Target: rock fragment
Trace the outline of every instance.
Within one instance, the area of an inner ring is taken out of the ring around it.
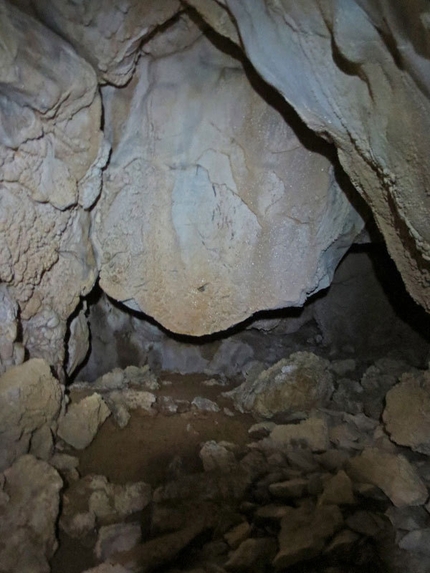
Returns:
[[[326,540],[333,536],[341,527],[343,523],[343,518],[338,506],[321,506],[312,511],[305,507],[295,509],[290,507],[287,514],[281,521],[281,530],[279,536],[279,551],[274,560],[273,564],[276,570],[282,570],[301,562],[314,558],[321,552],[324,547]]]
[[[131,549],[138,544],[141,539],[141,527],[139,523],[120,523],[101,527],[98,536],[94,551],[96,556],[99,561],[105,561],[112,555],[118,552],[127,551]]]
[[[276,553],[277,546],[275,538],[266,537],[261,538],[250,538],[242,542],[240,545],[225,564],[225,569],[228,571],[248,572],[256,573],[265,571],[267,567],[267,563],[271,561]]]
[[[111,413],[103,399],[97,392],[75,404],[71,404],[68,408],[66,414],[61,418],[58,428],[58,435],[66,442],[76,449],[85,449],[93,440],[99,428]]]
[[[277,447],[295,449],[306,448],[314,452],[322,452],[328,449],[329,443],[328,427],[325,419],[315,418],[310,418],[297,424],[278,425],[270,432],[270,437],[265,440],[269,440]]]
[[[407,460],[404,456],[386,453],[374,448],[366,448],[362,454],[350,460],[346,468],[347,473],[352,480],[377,486],[388,496],[396,507],[422,505],[426,502],[428,495],[427,489],[415,469]]]
[[[401,377],[400,382],[389,391],[386,396],[386,404],[383,416],[385,427],[393,441],[400,445],[409,447],[413,450],[430,456],[430,370],[419,374],[405,374]]]
[[[43,458],[48,457],[52,447],[52,439],[51,428],[55,428],[57,418],[60,412],[63,398],[63,390],[59,383],[52,375],[48,364],[43,359],[32,359],[20,365],[13,367],[0,377],[0,471],[6,469],[21,455],[28,452],[32,440],[34,453]]]

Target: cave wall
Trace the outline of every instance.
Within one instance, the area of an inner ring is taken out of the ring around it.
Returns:
[[[337,157],[356,189],[366,201],[411,295],[429,311],[429,117],[429,6],[424,0],[397,3],[350,0],[340,3],[329,0],[288,1],[196,0],[185,2],[90,1],[2,0],[0,4],[0,306],[0,359],[2,371],[30,356],[42,356],[62,374],[64,366],[71,374],[86,354],[88,338],[84,306],[79,306],[99,277],[102,288],[112,297],[151,316],[171,330],[182,334],[201,335],[223,330],[261,310],[303,305],[307,297],[330,284],[336,267],[364,226],[359,202],[343,179]],[[292,107],[309,129],[300,124]]]

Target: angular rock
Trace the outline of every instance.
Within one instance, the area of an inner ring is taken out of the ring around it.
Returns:
[[[255,424],[249,428],[248,432],[249,436],[253,439],[261,439],[267,437],[277,424],[273,422],[266,421]]]
[[[430,528],[430,515],[423,507],[406,507],[402,508],[390,507],[385,513],[395,528],[407,531],[413,531],[413,530]]]
[[[288,413],[307,412],[316,407],[322,407],[326,406],[334,389],[332,378],[329,368],[329,362],[309,352],[298,352],[260,373],[256,378],[251,377],[240,386],[225,395],[233,398],[236,408],[243,412],[252,412],[265,418],[270,418],[279,413]]]
[[[238,525],[224,535],[224,538],[228,544],[230,548],[234,550],[238,548],[249,536],[251,532],[251,525],[247,522],[243,522]]]
[[[334,538],[324,550],[324,555],[334,556],[332,555],[341,556],[345,561],[345,557],[349,556],[352,550],[356,543],[360,540],[360,536],[356,532],[346,529],[336,534]]]
[[[282,570],[301,562],[314,558],[321,552],[324,547],[326,540],[334,535],[341,527],[343,523],[343,517],[338,507],[334,506],[322,506],[317,508],[313,511],[309,511],[306,507],[297,509],[289,508],[289,513],[281,520],[281,530],[279,536],[279,551],[274,560],[273,564],[276,570]]]
[[[105,561],[112,555],[118,552],[130,550],[140,542],[142,534],[141,529],[141,525],[138,523],[120,523],[101,527],[98,536],[94,551],[96,558],[100,561]]]
[[[400,548],[405,550],[422,554],[430,557],[430,528],[426,529],[420,529],[412,531],[408,533],[400,540],[399,545]]]
[[[419,374],[405,374],[400,378],[400,382],[389,391],[386,396],[386,405],[383,414],[386,429],[393,441],[400,445],[409,447],[416,451],[430,456],[430,370]]]
[[[269,490],[272,495],[277,498],[284,499],[291,499],[304,497],[307,492],[308,488],[308,480],[301,478],[295,478],[297,479],[288,480],[283,482],[275,483],[269,485]]]
[[[374,448],[366,448],[362,454],[350,460],[346,468],[347,473],[352,480],[377,486],[388,496],[396,507],[423,505],[426,501],[428,496],[428,491],[414,467],[408,462],[406,458],[400,455],[395,455],[383,452]]]
[[[60,493],[63,483],[56,470],[45,462],[38,460],[30,455],[23,455],[13,465],[4,472],[5,483],[4,492],[8,497],[7,501],[1,505],[0,534],[2,539],[8,542],[0,544],[0,570],[9,573],[50,573],[49,562],[57,548],[56,531],[56,524],[60,507]]]
[[[32,440],[34,453],[38,453],[42,457],[49,456],[49,452],[52,447],[52,439],[51,430],[54,426],[60,412],[63,398],[63,390],[59,383],[52,375],[48,364],[43,359],[32,359],[19,366],[13,367],[0,377],[0,471],[6,469],[21,455],[28,452]]]
[[[265,571],[267,567],[267,563],[271,561],[276,553],[277,548],[276,539],[268,537],[250,538],[242,542],[240,546],[233,553],[225,564],[226,571],[239,571],[257,573],[260,571]]]
[[[99,428],[109,416],[111,412],[102,398],[99,393],[95,393],[90,396],[83,398],[80,402],[69,406],[66,413],[60,420],[58,427],[58,436],[76,449],[85,449],[93,440]]]
[[[203,412],[218,412],[220,411],[220,407],[213,401],[209,399],[201,397],[197,397],[192,400],[191,404],[197,409]]]
[[[346,523],[350,529],[359,533],[370,537],[374,537],[378,536],[380,532],[388,527],[388,520],[382,515],[374,512],[358,510],[346,519]]]
[[[204,444],[199,453],[199,457],[201,458],[203,465],[205,471],[209,471],[218,470],[222,472],[230,472],[237,466],[237,462],[233,452],[229,450],[224,446],[214,441],[209,441]]]
[[[355,502],[351,480],[345,472],[341,470],[334,476],[327,481],[324,486],[323,492],[319,498],[318,503],[322,505],[347,505],[354,504]]]
[[[296,448],[307,448],[314,452],[321,452],[327,450],[329,446],[329,440],[327,423],[324,419],[316,418],[310,418],[307,420],[303,421],[298,424],[278,425],[271,432],[270,437],[266,439],[271,441],[276,447],[293,449]]]

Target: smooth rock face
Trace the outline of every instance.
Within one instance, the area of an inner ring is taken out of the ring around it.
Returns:
[[[401,381],[386,394],[386,405],[383,415],[385,426],[392,440],[400,445],[407,446],[420,453],[430,455],[430,371],[418,374],[405,374],[401,377]]]
[[[254,89],[239,62],[219,50],[205,38],[191,22],[186,35],[172,38],[183,50],[162,57],[142,57],[131,82],[123,89],[108,87],[102,89],[108,138],[113,147],[110,165],[106,172],[105,191],[96,207],[94,235],[100,270],[100,285],[110,296],[150,315],[171,331],[200,336],[222,330],[245,319],[258,310],[303,304],[309,294],[329,285],[336,264],[362,228],[363,222],[337,183],[323,143],[318,152],[307,149],[285,120],[275,98],[273,107],[259,94],[266,89],[261,83]]]
[[[6,286],[11,300],[17,302],[23,333],[23,342],[31,356],[44,358],[61,372],[65,354],[66,321],[79,302],[79,297],[88,293],[95,283],[97,272],[89,235],[90,218],[87,210],[93,205],[101,190],[101,170],[108,158],[108,148],[104,143],[100,128],[101,104],[94,71],[65,41],[36,21],[2,1],[0,5],[0,35],[3,41],[0,56],[0,191],[1,197],[0,222],[0,280]],[[10,355],[5,357],[6,365],[20,361]]]
[[[30,445],[36,448],[36,441],[39,453],[46,450],[44,446],[48,440],[48,450],[52,441],[51,430],[54,426],[60,412],[63,396],[63,391],[59,383],[52,375],[48,364],[40,359],[33,359],[21,365],[11,368],[0,378],[0,471],[6,469],[21,455],[28,452]]]
[[[95,393],[83,399],[79,403],[70,405],[67,410],[66,414],[60,419],[58,429],[58,436],[76,449],[84,449],[92,442],[99,428],[111,413],[107,405],[99,394]]]
[[[252,412],[265,418],[270,418],[278,412],[288,413],[307,412],[313,408],[325,406],[334,390],[331,374],[328,369],[329,362],[311,353],[305,352],[298,352],[279,362],[270,368],[262,372],[255,378],[249,377],[247,381],[227,395],[234,399],[235,406],[241,411]]]
[[[375,448],[367,448],[361,455],[354,458],[349,461],[347,471],[348,475],[355,481],[372,484],[380,488],[391,500],[396,507],[412,506],[424,504],[428,496],[428,491],[415,469],[404,456],[391,454],[380,451]]]
[[[226,0],[225,5],[234,18],[246,53],[258,72],[285,97],[309,127],[335,143],[342,165],[356,187],[368,202],[393,258],[411,294],[420,304],[430,311],[430,228],[428,224],[430,172],[430,164],[427,151],[430,143],[430,73],[428,35],[429,6],[427,2],[393,4],[359,0],[349,0],[341,3],[329,2],[284,0],[281,4],[258,0],[251,3],[244,0]]]
[[[60,502],[59,492],[63,485],[62,481],[56,470],[43,461],[37,460],[33,456],[25,455],[20,458],[0,476],[5,478],[4,490],[9,500],[1,505],[0,533],[2,540],[7,541],[0,544],[0,570],[9,573],[50,573],[50,568],[48,561],[53,555],[57,548],[56,531],[56,524]]]

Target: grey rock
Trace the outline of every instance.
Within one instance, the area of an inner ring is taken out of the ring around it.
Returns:
[[[58,436],[76,449],[85,449],[93,440],[99,428],[109,416],[111,412],[102,398],[99,394],[95,393],[90,396],[84,398],[78,403],[69,405],[66,414],[60,419],[58,427]]]
[[[379,536],[380,532],[387,528],[389,524],[388,520],[383,515],[368,511],[358,510],[346,519],[346,523],[350,529],[364,535],[371,537]]]
[[[395,528],[407,531],[411,531],[419,529],[425,529],[430,527],[430,515],[423,507],[406,507],[402,508],[390,507],[385,513]]]
[[[142,534],[141,533],[141,525],[138,523],[120,523],[101,527],[98,536],[94,551],[96,558],[100,561],[105,561],[112,555],[118,552],[130,550],[140,542]]]
[[[420,529],[412,531],[408,533],[400,540],[399,544],[399,548],[413,552],[419,553],[430,557],[430,528],[426,529]]]
[[[198,410],[199,410],[203,412],[218,412],[220,411],[220,407],[213,401],[209,399],[201,397],[197,397],[192,400],[191,404]]]

